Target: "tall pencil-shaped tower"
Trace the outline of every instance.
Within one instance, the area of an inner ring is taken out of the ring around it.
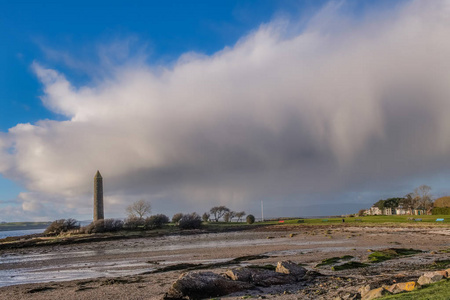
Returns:
[[[99,171],[98,170],[94,178],[94,221],[101,220],[99,219],[104,219],[103,197],[103,186],[102,177]]]

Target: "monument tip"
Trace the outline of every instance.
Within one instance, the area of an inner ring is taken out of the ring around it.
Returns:
[[[98,169],[95,175],[95,178],[102,178],[101,174],[100,173]]]

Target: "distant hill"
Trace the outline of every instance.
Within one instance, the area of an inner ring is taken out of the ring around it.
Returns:
[[[434,207],[450,207],[450,196],[445,196],[440,198],[439,198],[435,200],[434,205]]]
[[[47,228],[50,224],[52,222],[3,222],[1,223],[0,224],[0,231],[20,230],[37,229],[43,229]]]

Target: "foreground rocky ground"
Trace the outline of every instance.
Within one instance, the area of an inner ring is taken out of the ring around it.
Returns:
[[[446,269],[450,254],[450,229],[445,227],[355,227],[343,225],[337,226],[311,226],[299,225],[258,228],[247,231],[139,238],[66,245],[43,246],[9,250],[0,250],[0,284],[4,285],[0,290],[0,299],[162,299],[170,290],[173,284],[182,274],[190,271],[222,274],[228,271],[250,266],[273,271],[279,261],[290,261],[305,268],[308,280],[294,280],[285,284],[253,284],[235,292],[221,297],[221,299],[243,299],[248,298],[279,299],[357,299],[361,296],[360,289],[369,284],[371,289],[401,282],[417,281],[425,272]],[[373,263],[368,258],[371,253],[389,248],[421,250],[417,253],[396,256],[384,261]],[[359,268],[338,270],[341,265]]]

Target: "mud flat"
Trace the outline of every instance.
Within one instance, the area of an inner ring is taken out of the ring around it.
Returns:
[[[436,262],[450,260],[450,228],[440,227],[372,227],[333,225],[328,226],[278,225],[269,227],[260,227],[245,231],[183,235],[152,236],[79,243],[68,243],[0,250],[0,299],[161,299],[175,280],[185,271],[199,267],[218,273],[241,266],[255,265],[259,266],[276,265],[277,261],[288,260],[302,264],[305,268],[325,274],[312,282],[254,289],[221,297],[221,299],[240,299],[247,297],[274,299],[330,299],[334,297],[356,292],[359,287],[369,282],[390,283],[418,278],[423,271],[436,269]],[[377,263],[370,262],[368,256],[375,251],[389,248],[414,249],[423,251],[410,255],[401,256]],[[346,262],[337,260],[337,264],[352,262],[368,265],[358,268],[335,271],[332,264],[317,265],[327,259],[346,257]],[[248,257],[240,260],[234,260],[240,257]]]

